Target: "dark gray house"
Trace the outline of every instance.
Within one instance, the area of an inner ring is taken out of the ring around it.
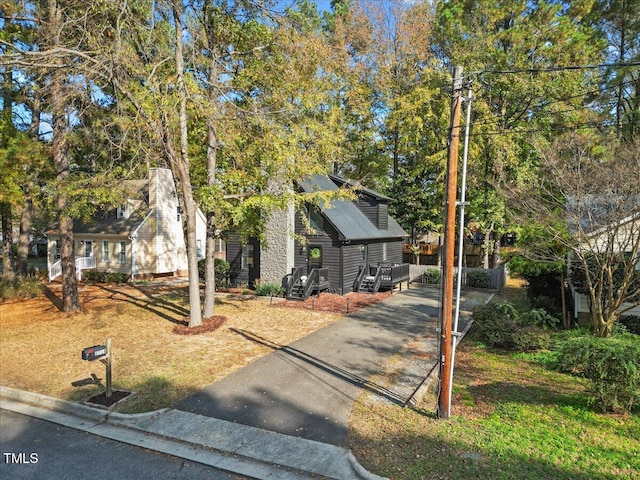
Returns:
[[[336,199],[318,206],[310,205],[299,209],[273,213],[267,222],[265,247],[254,239],[242,246],[238,236],[231,236],[227,242],[227,260],[231,265],[231,282],[252,285],[259,279],[263,282],[281,282],[293,297],[300,296],[290,291],[298,284],[298,291],[306,287],[306,295],[315,290],[328,290],[345,295],[353,290],[372,291],[387,287],[408,279],[408,264],[402,264],[403,254],[403,243],[408,235],[388,213],[388,206],[391,199],[370,189],[358,187],[356,201]],[[315,175],[298,183],[298,187],[302,192],[335,191],[346,184],[348,180],[335,176]],[[299,241],[302,236],[306,241]]]

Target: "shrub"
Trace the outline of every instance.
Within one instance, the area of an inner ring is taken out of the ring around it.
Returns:
[[[490,277],[488,271],[478,270],[472,270],[467,272],[467,286],[474,288],[489,288],[490,284]]]
[[[28,299],[38,296],[42,291],[42,286],[37,278],[38,277],[28,277],[26,278],[16,277],[12,280],[8,280],[4,279],[0,280],[0,299],[4,300],[15,299]]]
[[[640,335],[640,316],[634,315],[628,315],[624,316],[620,316],[619,323],[625,326],[628,332],[633,334]]]
[[[104,280],[103,278],[104,283],[124,283],[126,279],[126,275],[122,273],[111,272],[104,274]]]
[[[523,325],[520,320],[518,312],[512,304],[506,302],[499,304],[493,304],[481,305],[474,308],[473,313],[474,324],[483,338],[489,346],[510,350],[523,351],[531,351],[546,348],[550,345],[551,339],[548,333],[532,325]]]
[[[87,271],[83,271],[83,277],[85,281],[94,282],[104,282],[104,278],[105,272],[100,272],[96,270],[85,270]]]
[[[256,295],[261,296],[279,296],[284,292],[280,284],[274,283],[262,283],[256,287]]]
[[[553,329],[557,328],[561,320],[550,314],[543,308],[539,308],[537,309],[533,309],[529,311],[523,315],[523,321],[525,324],[532,325],[546,329],[550,328]]]
[[[231,266],[227,261],[223,259],[215,258],[214,263],[215,274],[216,288],[227,288],[229,285]],[[205,273],[206,261],[201,259],[198,263],[198,269],[200,278],[204,280],[205,278]]]
[[[431,268],[424,271],[423,275],[425,283],[430,284],[436,285],[440,284],[441,278],[441,272],[439,269]]]
[[[85,281],[105,283],[123,283],[127,280],[127,275],[122,273],[112,272],[108,272],[93,270],[85,270],[82,274],[83,278]]]
[[[560,370],[588,379],[590,383],[589,391],[591,395],[588,403],[603,411],[630,411],[634,403],[640,401],[640,342],[628,335],[623,335],[606,338],[602,338],[590,335],[569,339],[561,345],[558,360]]]

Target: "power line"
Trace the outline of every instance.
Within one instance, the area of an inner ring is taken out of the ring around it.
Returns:
[[[630,86],[636,83],[633,81],[623,81],[608,86],[586,91],[581,93],[572,95],[565,97],[553,99],[541,102],[535,105],[528,105],[525,111],[536,111],[557,103],[564,103],[569,101],[575,99],[591,95],[603,94],[609,90]],[[504,119],[497,119],[494,117],[483,117],[487,119],[485,120],[482,118],[472,122],[472,126],[476,126],[498,124],[504,121]],[[570,113],[576,111],[592,108],[593,106],[583,105],[562,111],[550,112],[546,115],[555,115],[563,113]],[[612,106],[612,102],[603,102],[598,105],[601,106]],[[537,97],[541,98],[545,97]]]
[[[586,122],[586,123],[571,125],[558,125],[551,128],[555,132],[560,131],[560,132],[580,130],[581,128],[610,129],[617,127],[609,122]],[[510,130],[487,132],[472,133],[471,136],[481,137],[485,137],[503,135],[517,135],[545,132],[549,132],[548,128],[544,129],[540,128],[538,129],[516,130]]]
[[[531,68],[507,70],[487,70],[470,73],[464,78],[489,74],[510,74],[533,73],[542,73],[563,71],[572,70],[585,70],[609,68],[619,68],[640,66],[640,62],[620,62],[618,63],[610,63],[594,65],[557,66],[541,68]]]

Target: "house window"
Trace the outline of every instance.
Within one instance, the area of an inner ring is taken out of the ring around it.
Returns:
[[[102,257],[105,262],[109,260],[109,242],[107,241],[103,241],[102,246],[103,250],[103,254]]]
[[[202,240],[198,239],[197,242],[197,257],[199,258],[203,258],[202,249]]]
[[[242,269],[249,268],[253,268],[254,264],[254,244],[249,244],[242,247],[241,266]]]
[[[119,263],[126,263],[126,243],[125,241],[121,241],[120,244]]]
[[[84,256],[87,257],[92,257],[93,255],[93,242],[89,240],[81,242],[81,244],[84,244]]]
[[[58,239],[56,240],[55,241],[55,259],[60,259],[61,257],[61,244],[59,239]]]
[[[382,259],[383,261],[387,261],[387,244],[386,242],[382,244]]]
[[[324,220],[319,210],[315,207],[309,207],[309,225],[312,231],[312,234],[319,235],[324,229]]]
[[[124,203],[126,204],[122,204],[118,205],[117,210],[117,218],[128,218],[129,216],[128,208],[128,204]]]
[[[360,248],[360,258],[361,260],[365,260],[366,258],[366,249],[365,245],[361,245]]]

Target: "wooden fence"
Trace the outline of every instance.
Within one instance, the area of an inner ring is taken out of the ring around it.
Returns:
[[[495,290],[501,290],[504,286],[506,282],[506,275],[504,265],[497,268],[489,269],[463,267],[461,283],[463,287],[478,288],[485,288]],[[428,270],[439,270],[440,274],[436,284],[439,284],[442,272],[440,267],[433,266],[411,265],[411,276],[412,280],[421,283],[434,283],[429,281],[429,276],[423,274]],[[457,285],[457,266],[454,269],[454,285]]]

